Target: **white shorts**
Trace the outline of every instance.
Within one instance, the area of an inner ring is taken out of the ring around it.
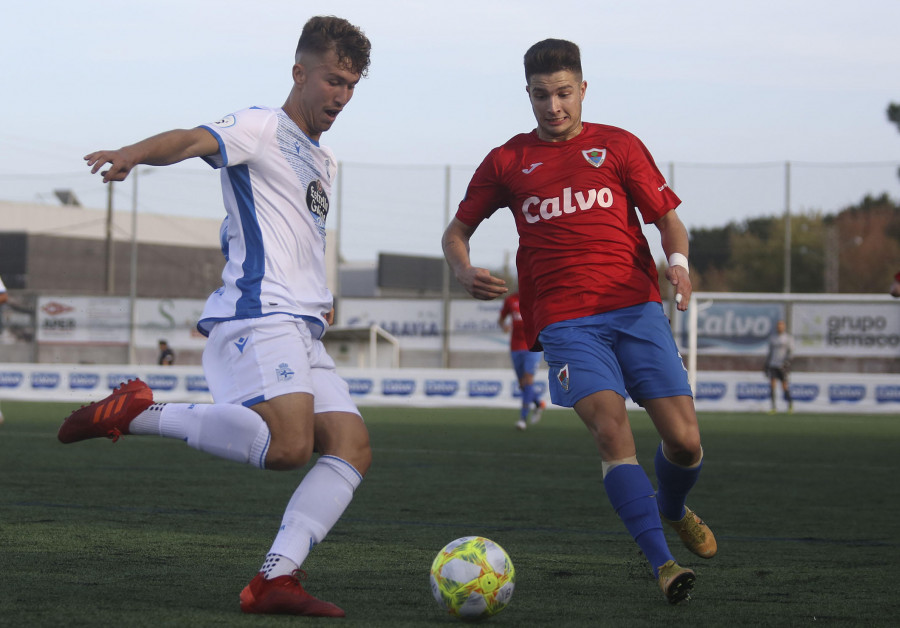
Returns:
[[[314,412],[346,412],[360,414],[350,395],[348,385],[337,373],[333,360],[327,353],[322,342],[314,338],[305,320],[286,315],[278,314],[257,318],[232,320],[216,323],[210,333],[202,358],[206,381],[215,402],[237,404],[249,407],[261,402],[289,393],[311,393],[314,397]]]

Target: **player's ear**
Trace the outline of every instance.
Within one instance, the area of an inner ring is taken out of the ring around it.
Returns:
[[[586,93],[587,85],[587,81],[583,80],[581,84],[581,100],[583,101],[585,97]]]
[[[304,66],[300,63],[295,63],[292,68],[292,75],[295,85],[301,86],[305,83],[306,77],[306,70]]]

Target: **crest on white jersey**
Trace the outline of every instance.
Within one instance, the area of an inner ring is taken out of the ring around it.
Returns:
[[[607,150],[605,149],[592,148],[587,150],[583,150],[582,154],[589,163],[595,167],[599,167],[605,160]]]
[[[231,114],[219,120],[214,122],[213,124],[218,127],[227,128],[232,126],[236,123],[235,115]]]

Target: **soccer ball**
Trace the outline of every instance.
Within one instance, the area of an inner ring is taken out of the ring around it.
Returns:
[[[430,578],[433,596],[440,605],[452,615],[466,619],[479,619],[491,616],[499,612],[508,605],[514,589],[515,571],[510,558],[500,545],[486,538],[478,536],[467,536],[455,540],[445,546],[435,558],[432,564]]]

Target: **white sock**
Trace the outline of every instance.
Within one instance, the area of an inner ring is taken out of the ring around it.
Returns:
[[[222,458],[265,469],[265,458],[270,438],[268,427],[257,413],[243,406],[232,404],[199,404],[170,403],[152,405],[133,420],[128,431],[133,434],[152,434],[186,441],[189,446]]]
[[[136,435],[159,435],[159,429],[160,417],[162,410],[166,404],[160,403],[154,403],[132,420],[128,427],[129,434]]]
[[[290,575],[300,567],[287,557],[272,553],[268,553],[260,572],[262,572],[265,579],[272,579],[281,576]]]
[[[352,499],[354,491],[362,481],[362,475],[349,463],[335,456],[323,455],[305,476],[289,501],[280,528],[269,553],[286,557],[296,565],[295,569],[302,565],[313,546],[321,542],[340,517]]]

